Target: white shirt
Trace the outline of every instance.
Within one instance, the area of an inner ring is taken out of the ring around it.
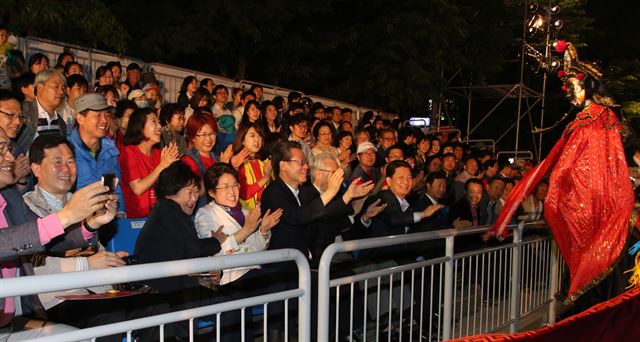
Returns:
[[[289,183],[284,182],[289,189],[290,189],[297,201],[299,206],[301,206],[301,203],[299,199],[299,194],[300,190],[297,188],[295,188],[295,189],[288,184]]]
[[[211,237],[211,230],[223,225],[223,231],[228,237],[222,245],[221,250],[215,256],[222,256],[232,254],[239,254],[262,251],[267,248],[271,235],[270,230],[265,236],[258,229],[250,235],[242,242],[238,243],[235,240],[234,234],[243,228],[229,213],[228,209],[212,201],[197,211],[195,218],[195,224],[198,236],[202,239]],[[252,269],[260,269],[260,266],[253,266],[241,267],[230,269],[225,269],[219,284],[223,285],[237,280]],[[245,218],[248,210],[242,209]]]

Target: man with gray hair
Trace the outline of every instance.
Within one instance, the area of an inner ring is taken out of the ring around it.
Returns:
[[[326,214],[317,220],[310,223],[311,229],[310,250],[312,257],[311,261],[312,267],[318,265],[321,256],[325,248],[332,243],[343,233],[351,229],[354,223],[354,216],[361,211],[363,203],[363,198],[373,189],[374,185],[372,181],[362,182],[358,179],[351,182],[346,190],[343,196],[336,196],[325,206]],[[329,186],[329,179],[332,174],[340,169],[340,165],[334,154],[326,152],[316,156],[311,166],[311,177],[312,183],[310,192],[314,192],[318,196],[325,192]]]
[[[23,126],[19,135],[17,143],[22,146],[29,146],[38,135],[47,134],[55,134],[66,135],[66,125],[58,110],[61,106],[63,102],[66,89],[66,80],[62,73],[54,69],[46,69],[36,73],[34,84],[34,90],[36,97],[36,106],[31,106],[29,112],[25,113],[26,121]]]

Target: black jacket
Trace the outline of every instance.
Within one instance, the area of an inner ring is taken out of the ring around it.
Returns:
[[[310,248],[312,256],[312,264],[315,268],[318,264],[324,249],[335,241],[335,237],[350,229],[353,226],[348,216],[353,214],[353,207],[344,203],[341,196],[337,195],[326,206],[326,215],[316,220],[311,223],[311,231]],[[308,185],[313,196],[320,196],[318,190],[312,185]]]
[[[159,199],[156,206],[152,210],[148,219],[144,225],[136,242],[134,254],[140,263],[148,263],[168,261],[210,256],[219,252],[221,248],[219,243],[215,238],[199,239],[196,229],[190,216],[183,212],[179,204],[172,200],[166,199]],[[169,292],[198,287],[197,277],[181,276],[177,277],[149,280],[145,282],[160,292]]]
[[[377,196],[373,196],[368,199],[364,205],[365,208],[378,198],[382,199],[380,204],[387,204],[387,207],[379,214],[371,219],[371,223],[369,227],[369,237],[382,237],[394,235],[402,235],[412,231],[415,225],[414,220],[414,215],[415,208],[411,203],[408,209],[403,212],[397,197],[389,190],[382,190]],[[394,246],[375,249],[366,250],[361,254],[365,257],[374,257],[391,255],[392,254],[396,257],[404,257],[407,251],[406,246]],[[407,226],[410,231],[405,231]]]
[[[272,228],[271,232],[272,234],[268,249],[272,250],[286,248],[296,248],[308,257],[310,250],[311,226],[312,222],[326,215],[327,211],[316,191],[304,186],[299,187],[299,196],[300,204],[299,206],[295,196],[286,184],[278,178],[267,186],[262,195],[262,209],[265,213],[269,208],[272,212],[282,207],[283,214],[278,225]]]

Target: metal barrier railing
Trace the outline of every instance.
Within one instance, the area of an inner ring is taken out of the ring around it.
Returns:
[[[228,311],[249,308],[261,304],[265,306],[264,320],[266,328],[267,305],[272,302],[285,301],[286,309],[289,299],[298,298],[298,341],[310,341],[310,316],[311,304],[310,300],[311,284],[310,272],[307,260],[299,251],[292,249],[279,250],[215,257],[209,257],[88,271],[63,273],[48,275],[0,279],[0,298],[35,294],[109,284],[129,282],[168,277],[232,268],[289,261],[295,261],[298,271],[298,287],[295,289],[185,310],[127,321],[88,328],[36,339],[40,341],[73,341],[90,339],[126,332],[128,341],[132,341],[131,331],[157,326],[160,330],[160,338],[164,341],[164,324],[186,320],[190,321],[190,341],[194,338],[194,319],[208,315],[217,315],[216,336],[220,336],[220,314]],[[285,324],[290,324],[287,309],[284,313]],[[285,340],[288,340],[288,330],[285,325]],[[267,332],[265,327],[263,339],[267,340]],[[243,314],[241,324],[245,325],[245,319]]]
[[[486,143],[490,144],[492,153],[496,154],[496,144],[495,140],[491,139],[468,139],[464,141],[470,144],[477,143]]]
[[[375,334],[377,341],[381,336],[390,341],[397,334],[397,340],[439,340],[497,331],[509,325],[511,332],[518,332],[521,318],[549,303],[549,322],[555,321],[554,297],[561,274],[561,262],[550,237],[540,237],[522,240],[522,232],[526,224],[522,222],[517,226],[511,226],[514,242],[489,248],[454,254],[454,239],[460,236],[485,233],[490,227],[482,227],[459,230],[454,229],[380,238],[338,242],[329,246],[322,255],[318,272],[318,322],[317,341],[329,341],[335,338],[328,333],[333,328],[336,342],[341,339],[340,324],[349,324],[348,337],[351,341],[355,333],[360,340],[367,341],[367,335]],[[423,260],[331,280],[330,269],[335,253],[395,246],[437,239],[445,239],[445,248],[443,257],[427,260]],[[330,321],[331,296],[335,299],[335,321]],[[362,304],[362,317],[354,317],[360,313],[359,309],[354,310],[354,301]],[[349,315],[347,320],[340,313]],[[347,288],[348,292],[340,289]]]

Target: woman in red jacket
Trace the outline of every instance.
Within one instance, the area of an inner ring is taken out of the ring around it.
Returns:
[[[240,202],[245,209],[252,210],[256,208],[256,204],[261,200],[262,193],[271,180],[271,163],[269,159],[261,160],[260,152],[263,146],[264,137],[261,129],[258,123],[247,123],[240,126],[233,144],[233,153],[238,154],[243,150],[247,150],[249,155],[248,159],[242,163],[238,169],[238,180],[240,187]]]
[[[154,186],[161,171],[178,159],[178,150],[176,145],[172,143],[164,148],[157,147],[160,141],[161,133],[161,126],[155,113],[152,108],[144,108],[135,110],[131,116],[123,141],[123,146],[120,152],[119,161],[122,172],[122,187],[126,208],[127,218],[139,218],[148,216],[151,209],[156,203],[156,198]]]

